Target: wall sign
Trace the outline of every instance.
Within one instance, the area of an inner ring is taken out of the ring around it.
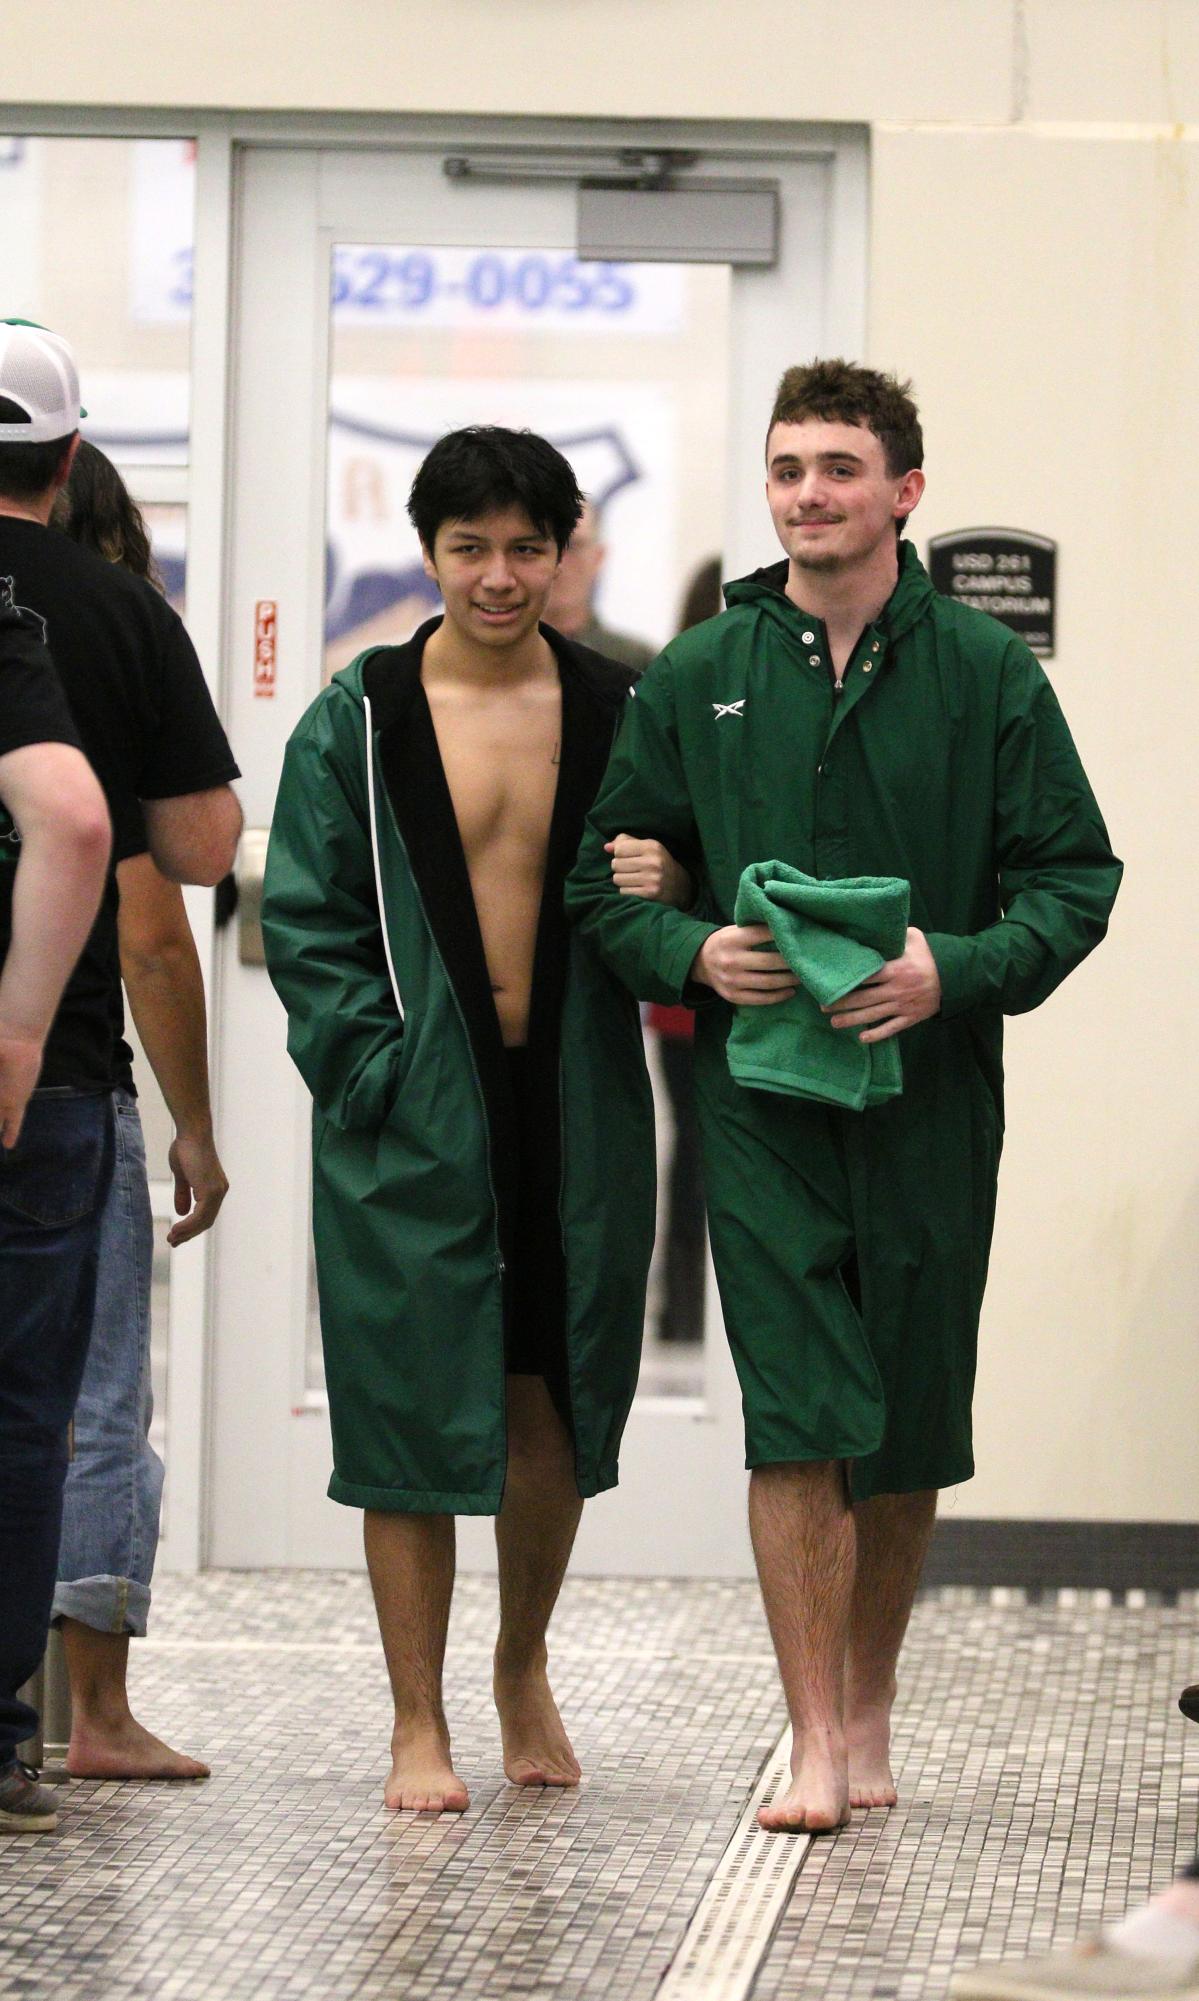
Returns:
[[[1052,658],[1055,648],[1056,570],[1057,544],[1052,539],[1018,530],[979,527],[931,537],[928,547],[928,570],[934,586],[944,594],[995,617],[1020,636],[1034,654]]]

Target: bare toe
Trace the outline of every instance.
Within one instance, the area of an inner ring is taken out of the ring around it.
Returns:
[[[393,1766],[384,1790],[384,1805],[388,1810],[424,1813],[462,1812],[470,1805],[467,1789],[454,1770],[450,1758],[448,1739],[437,1729],[402,1735],[398,1731],[392,1746]]]
[[[571,1746],[543,1669],[525,1674],[502,1674],[497,1670],[495,1681],[495,1697],[501,1725],[505,1774],[514,1785],[572,1787],[580,1783],[581,1769]]]
[[[834,1833],[849,1822],[850,1810],[844,1746],[822,1741],[807,1749],[797,1744],[790,1782],[782,1794],[759,1809],[757,1823],[767,1831],[802,1833],[813,1835]]]

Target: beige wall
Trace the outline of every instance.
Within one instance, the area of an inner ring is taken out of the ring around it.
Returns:
[[[980,1477],[951,1503],[959,1513],[1193,1519],[1199,1512],[1199,1197],[1196,949],[1190,862],[1199,708],[1199,434],[1194,357],[1199,298],[1199,4],[1192,0],[763,0],[736,10],[724,0],[396,0],[272,0],[243,16],[141,0],[111,0],[99,38],[76,0],[8,0],[9,40],[26,67],[15,89],[26,102],[352,111],[851,121],[872,126],[869,355],[914,374],[927,419],[930,484],[916,535],[987,522],[1029,528],[1060,540],[1059,656],[1049,666],[1129,872],[1108,943],[1038,1015],[1012,1024],[1009,1043],[1009,1133],[979,1392]]]
[[[1191,856],[1196,801],[1199,459],[1194,330],[1199,321],[1199,142],[1069,131],[933,132],[886,127],[874,133],[870,356],[913,373],[926,411],[929,482],[916,536],[987,522],[1027,528],[1059,540],[1059,655],[1048,666],[1128,872],[1107,944],[1038,1014],[1009,1024],[1009,1126],[993,1272],[984,1325],[978,1408],[980,1477],[957,1498],[961,1512],[1194,1518],[1199,1509],[1199,1153],[1199,1070],[1191,1048],[1199,1002]]]
[[[1176,122],[1199,118],[1199,13],[1194,0],[852,0],[756,0],[738,8],[723,0],[345,0],[262,0],[248,8],[164,4],[164,0],[107,0],[101,35],[81,0],[5,0],[6,92],[23,103],[164,105],[350,111],[471,113],[1001,124],[1021,115],[1042,119]]]
[[[1008,6],[970,0],[922,0],[905,8],[880,0],[753,0],[747,9],[719,0],[384,0],[262,0],[248,8],[165,5],[159,0],[109,0],[100,37],[78,0],[6,0],[6,43],[21,50],[19,75],[6,86],[28,101],[158,103],[292,109],[767,118],[939,117],[948,85],[956,116],[992,120],[1009,115],[1011,26]]]

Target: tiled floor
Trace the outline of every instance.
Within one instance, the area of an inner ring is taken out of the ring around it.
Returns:
[[[783,1723],[755,1590],[739,1584],[570,1583],[555,1628],[556,1687],[590,1778],[577,1795],[523,1794],[503,1784],[486,1686],[495,1594],[485,1580],[460,1581],[447,1689],[460,1766],[475,1798],[467,1817],[422,1823],[385,1815],[379,1803],[389,1716],[366,1580],[355,1575],[215,1575],[162,1582],[151,1639],[135,1648],[135,1700],[146,1721],[213,1760],[213,1780],[189,1789],[81,1783],[67,1793],[59,1834],[0,1843],[0,2001],[158,1997],[192,2001],[557,1997],[557,2001],[649,2001]],[[902,1809],[856,1817],[851,1831],[811,1848],[755,1991],[757,2001],[823,1996],[939,1997],[952,1964],[1044,1944],[1140,1899],[1195,1848],[1199,1734],[1173,1708],[1178,1688],[1199,1670],[1199,1601],[1134,1607],[941,1593],[919,1605],[907,1659],[900,1737]]]

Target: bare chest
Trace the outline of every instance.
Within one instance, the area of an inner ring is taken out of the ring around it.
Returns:
[[[555,688],[528,699],[503,698],[481,702],[430,701],[443,766],[465,855],[471,870],[500,853],[511,867],[542,870],[557,785],[561,722],[560,692]]]

